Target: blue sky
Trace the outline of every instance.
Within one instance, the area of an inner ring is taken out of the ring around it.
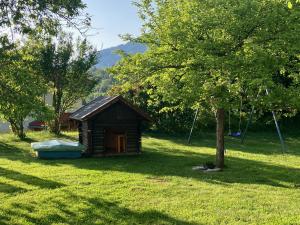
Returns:
[[[92,28],[96,28],[95,30],[93,29],[90,32],[93,36],[88,37],[88,40],[99,49],[106,48],[118,45],[124,43],[118,36],[120,34],[124,34],[128,33],[138,35],[141,27],[141,22],[138,16],[136,7],[131,4],[132,0],[82,0],[87,4],[87,8],[85,11],[89,13],[92,17]]]

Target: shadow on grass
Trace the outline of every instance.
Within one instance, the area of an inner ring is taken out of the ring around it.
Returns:
[[[227,150],[232,151],[237,151],[257,154],[266,155],[282,155],[282,147],[276,132],[272,133],[260,132],[262,133],[249,133],[246,138],[243,144],[241,142],[241,138],[237,138],[228,136],[225,136],[225,146]],[[146,137],[160,138],[166,140],[168,140],[182,146],[190,146],[215,148],[215,134],[211,132],[206,133],[201,133],[193,136],[190,144],[187,143],[187,138],[183,135],[167,135],[159,133],[158,134],[150,133],[147,134]],[[285,144],[286,150],[283,154],[300,156],[300,141],[299,137],[290,135],[285,137]]]
[[[0,158],[6,158],[10,160],[17,161],[27,162],[31,162],[33,159],[29,151],[26,149],[19,148],[13,145],[7,144],[3,142],[0,141]]]
[[[27,190],[19,187],[16,187],[12,185],[0,182],[0,193],[13,194],[20,192],[24,192]]]
[[[58,135],[56,135],[57,138],[61,138],[66,139],[73,141],[78,141],[78,137],[76,137],[70,136],[62,133]]]
[[[30,175],[25,174],[15,171],[8,169],[7,169],[0,167],[0,177],[4,177],[12,180],[19,181],[25,183],[29,185],[35,186],[39,188],[53,189],[58,188],[64,186],[63,184],[57,182],[44,179]]]
[[[75,195],[69,192],[65,192],[62,199],[61,197],[56,199],[55,197],[47,198],[35,203],[25,203],[21,202],[17,203],[12,203],[6,208],[1,207],[0,212],[0,216],[1,224],[5,225],[11,224],[11,220],[17,221],[20,220],[29,223],[44,225],[49,224],[56,224],[60,223],[69,224],[126,224],[130,225],[135,224],[169,224],[196,225],[196,223],[192,223],[177,219],[169,215],[156,210],[142,211],[135,211],[119,205],[115,202],[111,202],[101,198],[91,198],[87,196],[86,197]],[[47,211],[42,209],[47,205]],[[76,207],[76,203],[80,202],[81,204]],[[44,213],[38,213],[41,209]]]
[[[211,174],[207,174],[197,171],[192,171],[192,167],[198,165],[202,164],[207,161],[214,161],[214,155],[211,155],[183,150],[182,146],[187,146],[180,139],[168,138],[164,137],[164,140],[177,143],[174,147],[161,144],[159,141],[152,143],[151,148],[145,148],[143,154],[138,156],[129,156],[102,158],[86,158],[75,160],[40,160],[29,157],[25,157],[17,156],[13,153],[4,156],[11,160],[19,160],[25,162],[34,161],[43,165],[54,166],[65,164],[74,166],[83,169],[105,171],[118,171],[132,173],[138,173],[153,176],[176,176],[186,178],[192,178],[211,183],[226,185],[234,183],[249,184],[260,184],[278,187],[292,188],[296,185],[300,184],[300,169],[268,164],[258,161],[228,156],[225,161],[227,167],[224,172]],[[198,147],[208,147],[212,141],[207,140],[205,142],[193,143]],[[237,151],[243,151],[243,149],[237,149]],[[8,146],[9,150],[14,147]],[[22,151],[17,149],[16,151]]]
[[[227,168],[222,172],[216,173],[204,173],[200,171],[193,171],[192,167],[203,163],[207,161],[214,161],[214,156],[210,155],[190,152],[185,152],[180,149],[174,149],[170,152],[167,148],[160,147],[160,149],[154,148],[146,148],[142,155],[136,156],[113,157],[105,158],[90,158],[68,161],[59,160],[54,163],[60,164],[70,164],[78,168],[103,171],[118,171],[123,172],[144,174],[157,177],[166,176],[175,176],[185,178],[191,178],[207,182],[221,185],[225,185],[237,183],[244,184],[258,184],[286,188],[294,188],[295,184],[300,184],[300,169],[286,167],[274,165],[266,164],[262,162],[233,157],[226,157],[226,164]]]
[[[25,138],[20,141],[23,141],[27,143],[30,143],[38,141],[37,140],[26,136]]]

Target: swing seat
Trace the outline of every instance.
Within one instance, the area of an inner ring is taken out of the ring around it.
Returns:
[[[241,137],[242,133],[241,135],[241,132],[233,132],[228,134],[230,135],[228,136],[237,137]]]

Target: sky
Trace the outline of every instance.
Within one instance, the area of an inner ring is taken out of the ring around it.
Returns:
[[[118,35],[123,34],[130,33],[128,34],[138,35],[141,27],[141,22],[138,16],[136,7],[131,4],[132,0],[83,0],[83,2],[87,4],[87,8],[84,10],[92,16],[92,28],[89,33],[93,35],[88,37],[88,39],[99,50],[118,45],[124,43]]]

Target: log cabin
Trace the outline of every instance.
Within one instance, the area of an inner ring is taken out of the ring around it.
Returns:
[[[71,119],[78,121],[79,142],[86,146],[86,155],[98,156],[128,154],[136,154],[141,152],[141,124],[146,121],[147,123],[151,121],[150,117],[140,109],[130,103],[121,96],[101,96],[86,104],[70,115]]]

